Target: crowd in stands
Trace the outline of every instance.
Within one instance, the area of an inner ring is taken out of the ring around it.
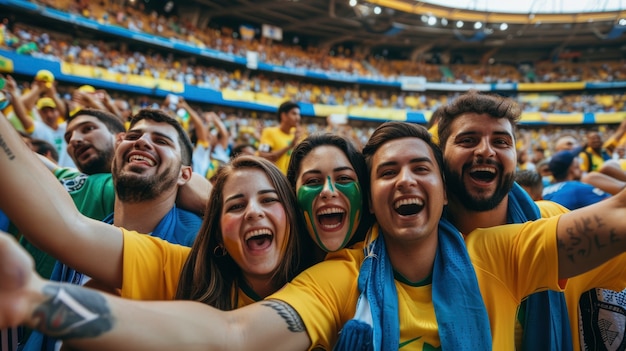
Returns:
[[[276,126],[278,122],[271,114],[224,107],[185,103],[185,109],[192,109],[200,115],[205,116],[209,113],[214,113],[227,131],[227,140],[225,149],[229,152],[242,145],[251,145],[254,149],[258,147],[263,129]],[[587,132],[591,129],[597,130],[604,139],[615,133],[617,126],[613,125],[577,126],[548,126],[536,127],[520,125],[517,131],[517,148],[521,156],[525,158],[527,153],[531,159],[520,163],[520,168],[526,169],[530,163],[538,163],[541,159],[532,159],[536,150],[542,150],[542,157],[547,157],[557,151],[554,146],[559,138],[565,135],[573,136],[580,144],[584,143]],[[106,98],[124,103],[129,114],[134,113],[144,108],[163,108],[177,117],[183,124],[193,139],[197,125],[193,124],[188,114],[180,112],[177,104],[172,105],[166,100],[149,96],[133,96],[117,92],[110,92],[86,86],[71,86],[61,85],[57,88],[59,96],[72,103],[76,101],[89,101]],[[322,130],[337,132],[352,140],[356,145],[361,146],[366,142],[378,123],[333,123],[331,118],[308,117],[303,119],[303,128],[307,134]],[[218,131],[213,120],[203,117],[203,122],[209,133],[216,135]],[[20,91],[28,92],[39,83],[35,80],[31,82],[25,81],[19,83]],[[15,119],[14,113],[10,107],[5,112],[10,118]],[[90,106],[102,109],[102,104]],[[622,158],[616,153],[613,158]],[[83,93],[86,87],[89,93]],[[623,151],[620,147],[614,151]],[[87,99],[85,95],[93,97]]]
[[[163,79],[221,91],[226,90],[255,92],[299,102],[315,104],[421,110],[434,110],[459,93],[451,92],[408,92],[390,88],[361,86],[353,84],[330,85],[311,82],[285,75],[268,74],[245,68],[226,69],[217,65],[210,66],[199,63],[195,60],[153,50],[138,51],[129,49],[127,44],[75,38],[66,34],[39,29],[35,27],[16,23],[12,31],[5,25],[2,32],[4,40],[0,40],[0,46],[46,59],[100,68],[111,73],[130,74]],[[616,93],[583,94],[579,93],[553,93],[551,94],[520,94],[516,97],[525,112],[568,113],[580,112],[587,113],[624,111],[624,94]],[[491,75],[476,66],[472,74],[486,77]],[[514,76],[514,71],[501,69],[501,77]],[[603,68],[609,64],[602,64]]]
[[[452,92],[405,92],[394,89],[343,84],[332,85],[295,78],[287,75],[274,75],[244,68],[225,68],[218,64],[210,65],[193,58],[179,56],[155,49],[130,48],[130,44],[102,40],[94,41],[21,23],[10,24],[6,19],[0,27],[0,47],[11,49],[45,59],[96,67],[122,74],[134,74],[165,79],[221,91],[226,90],[260,92],[286,100],[317,104],[423,110],[432,110],[454,99],[459,94]],[[171,37],[236,55],[245,55],[246,50],[258,51],[263,61],[287,67],[304,67],[308,69],[371,76],[370,67],[380,77],[395,79],[400,74],[425,76],[430,81],[446,81],[439,66],[419,62],[377,61],[372,58],[360,58],[347,50],[340,50],[333,56],[290,45],[261,40],[244,40],[229,28],[200,30],[184,19],[173,16],[167,18],[154,12],[147,14],[142,9],[113,2],[57,1],[50,0],[39,3],[97,20],[160,36]],[[626,97],[621,93],[592,94],[588,93],[528,93],[515,96],[523,111],[555,113],[591,113],[624,111]],[[589,80],[613,81],[623,78],[621,73],[624,63],[615,62],[580,65],[572,63],[566,64],[538,63],[533,72],[538,81],[555,82]],[[452,80],[457,82],[518,82],[527,72],[508,66],[454,65]],[[262,129],[277,123],[271,119],[257,118],[257,112],[241,111],[232,114],[216,111],[220,114],[231,135],[230,145],[234,146],[240,135],[254,145],[258,142]],[[522,141],[531,140],[533,145],[519,145],[524,150],[540,147],[550,154],[550,145],[564,127],[553,127],[548,129],[521,129]],[[362,145],[374,128],[372,124],[365,127],[340,126],[358,145]],[[161,106],[162,102],[148,96],[138,97],[121,96],[130,104],[133,111],[150,106]],[[314,131],[327,124],[316,122],[305,127],[309,131]],[[73,89],[60,87],[60,91],[69,98]],[[587,128],[577,128],[574,134],[581,136]],[[359,64],[366,59],[367,65]],[[28,90],[28,81],[23,84]],[[120,94],[110,92],[113,97]]]

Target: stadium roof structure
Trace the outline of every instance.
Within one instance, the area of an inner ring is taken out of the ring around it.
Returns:
[[[447,7],[487,12],[514,13],[528,14],[533,13],[546,13],[550,14],[567,13],[609,12],[614,11],[620,11],[626,7],[626,2],[619,0],[572,0],[568,1],[560,0],[518,0],[514,1],[480,0],[426,0],[421,2],[423,2]]]
[[[467,63],[488,62],[518,62],[526,60],[548,60],[556,57],[586,60],[613,60],[626,58],[626,0],[578,1],[566,0],[518,0],[513,2],[526,4],[526,8],[512,7],[511,1],[461,0],[418,1],[412,0],[188,0],[176,3],[178,7],[194,6],[206,23],[247,24],[259,28],[263,24],[270,24],[281,28],[287,41],[296,38],[309,38],[319,47],[330,49],[342,45],[378,53],[402,52],[406,59],[423,58],[428,59],[439,54],[459,58]],[[496,2],[502,7],[491,10],[484,6],[494,6]]]

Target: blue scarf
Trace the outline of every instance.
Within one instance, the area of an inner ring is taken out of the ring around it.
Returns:
[[[434,308],[437,321],[442,350],[491,350],[492,343],[489,320],[479,288],[475,272],[461,235],[447,220],[442,219],[439,224],[439,241],[432,274],[432,292]],[[397,350],[399,345],[398,300],[393,273],[393,269],[387,255],[384,239],[380,236],[366,248],[366,256],[360,270],[358,284],[361,294],[358,301],[355,317],[346,323],[340,333],[335,350]],[[371,230],[377,230],[376,226]]]
[[[570,328],[567,307],[563,293],[554,291],[542,291],[529,296],[521,303],[519,319],[523,328],[522,345],[522,351],[552,350],[550,351],[573,350],[572,336]],[[530,220],[535,220],[541,217],[539,209],[535,203],[516,182],[509,193],[508,202],[507,223],[524,223]]]

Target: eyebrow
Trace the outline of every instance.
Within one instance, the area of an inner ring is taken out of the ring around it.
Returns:
[[[225,203],[241,198],[245,197],[244,196],[242,193],[238,193],[238,194],[233,195],[225,199],[224,202]],[[273,193],[277,194],[277,191],[274,189],[264,189],[257,192],[257,193],[262,195],[265,194],[269,193]]]
[[[410,160],[409,163],[417,163],[426,162],[432,164],[434,164],[431,158],[427,157],[417,157]],[[398,164],[400,162],[394,161],[390,161],[379,164],[376,168],[376,171],[378,171],[382,168],[390,166],[394,166]]]
[[[344,171],[346,170],[355,172],[354,171],[354,169],[352,167],[348,166],[341,166],[343,167],[338,167],[333,169],[333,172],[339,172]],[[303,172],[302,176],[309,174],[321,174],[322,172],[318,169],[314,169],[310,170]]]
[[[68,128],[65,133],[64,136],[65,137],[69,136],[74,130],[78,129],[83,126],[87,124],[91,124],[96,125],[93,121],[82,121],[84,122],[79,123],[71,128]]]
[[[126,134],[146,134],[146,133],[150,134],[154,134],[158,136],[162,137],[169,140],[173,143],[175,143],[175,140],[168,135],[157,131],[147,131],[143,129],[139,128],[137,129],[133,129],[129,130]]]
[[[475,134],[480,134],[479,132],[475,131],[468,131],[466,132],[462,132],[458,134],[457,134],[455,138],[466,136],[477,135]],[[513,135],[507,131],[496,131],[492,133],[492,134],[500,136],[505,136],[513,138]]]

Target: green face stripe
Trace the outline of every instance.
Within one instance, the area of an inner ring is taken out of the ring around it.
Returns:
[[[336,190],[345,195],[349,202],[350,206],[348,217],[349,223],[349,227],[345,237],[339,249],[343,248],[348,242],[354,233],[360,222],[361,217],[362,199],[362,195],[360,187],[357,182],[351,182],[344,184],[335,183],[333,188],[333,183],[330,177],[328,177],[329,187],[333,193]],[[313,205],[315,198],[323,191],[323,185],[302,185],[298,191],[297,198],[300,209],[303,211],[309,233],[320,248],[327,252],[331,251],[322,243],[318,229],[315,223],[315,215],[313,211]]]

